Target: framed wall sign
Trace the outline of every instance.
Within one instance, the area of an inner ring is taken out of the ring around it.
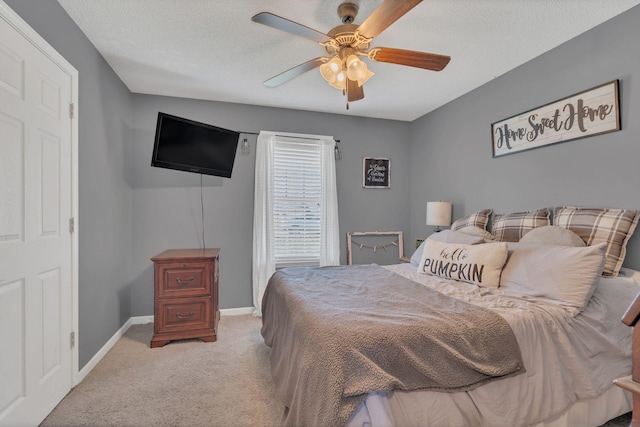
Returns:
[[[386,158],[371,158],[365,157],[363,160],[363,188],[390,188],[390,159]]]
[[[546,105],[491,124],[493,148],[493,158],[548,145],[620,130],[620,120],[618,86],[618,79]]]

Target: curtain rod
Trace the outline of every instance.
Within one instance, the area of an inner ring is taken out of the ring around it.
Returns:
[[[311,140],[315,140],[315,138],[311,138],[299,137],[287,135],[277,135],[276,133],[276,136],[283,137],[291,138],[304,139]],[[259,133],[246,131],[236,131],[241,134],[259,135]],[[336,143],[340,143],[340,140],[333,138],[333,139]]]

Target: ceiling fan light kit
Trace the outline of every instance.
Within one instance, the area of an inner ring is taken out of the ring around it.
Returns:
[[[322,76],[331,86],[341,90],[346,90],[346,79],[356,81],[360,88],[374,73],[369,70],[365,62],[359,59],[356,54],[348,52],[348,49],[345,48],[336,55],[330,60],[320,66],[320,72]]]
[[[323,46],[329,57],[319,57],[301,64],[265,81],[264,84],[269,87],[275,87],[319,66],[321,76],[333,87],[343,91],[347,98],[347,110],[350,103],[364,98],[363,85],[374,74],[360,57],[366,57],[370,60],[414,67],[435,71],[440,71],[451,61],[449,56],[393,48],[377,47],[369,49],[370,41],[423,0],[385,0],[361,25],[352,24],[358,12],[358,5],[351,3],[342,3],[338,8],[338,14],[343,24],[333,28],[326,34],[268,12],[262,12],[252,17],[253,21],[309,39]]]
[[[346,62],[347,76],[349,79],[357,81],[359,86],[362,86],[374,73],[369,70],[365,62],[359,59],[358,56],[352,54],[347,57]]]

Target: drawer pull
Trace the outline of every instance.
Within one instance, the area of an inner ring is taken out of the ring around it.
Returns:
[[[194,314],[194,312],[192,311],[187,315],[181,315],[180,313],[176,313],[176,317],[180,319],[187,319],[191,318]]]
[[[179,286],[185,286],[189,284],[190,282],[194,280],[194,278],[193,276],[186,280],[184,280],[184,281],[179,278],[176,278],[176,282],[178,285]]]

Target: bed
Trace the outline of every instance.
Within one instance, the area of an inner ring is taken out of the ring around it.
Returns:
[[[630,303],[640,291],[640,273],[617,265],[616,273],[603,276],[611,249],[603,242],[572,246],[567,243],[524,241],[522,229],[516,241],[497,242],[485,234],[451,230],[426,240],[412,257],[412,262],[381,267],[376,265],[280,269],[270,280],[263,301],[263,338],[271,348],[270,361],[278,398],[284,403],[283,426],[371,426],[596,426],[631,410],[631,395],[612,384],[614,379],[631,373],[631,329],[619,321]]]

